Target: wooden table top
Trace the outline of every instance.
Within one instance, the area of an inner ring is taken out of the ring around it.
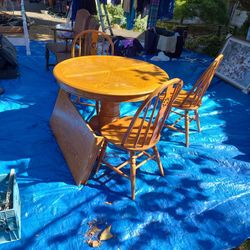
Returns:
[[[169,78],[167,73],[157,66],[144,61],[137,60],[129,58],[114,56],[84,56],[69,59],[57,64],[54,69],[53,73],[62,88],[68,92],[79,95],[98,100],[125,101],[142,97],[152,92],[161,84]]]

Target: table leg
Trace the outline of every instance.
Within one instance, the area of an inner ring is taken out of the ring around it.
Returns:
[[[92,129],[97,131],[100,130],[101,127],[111,122],[112,122],[120,117],[120,104],[117,102],[112,102],[102,101],[101,104],[100,112],[99,112],[98,116],[94,116],[93,119],[92,117],[89,123]]]

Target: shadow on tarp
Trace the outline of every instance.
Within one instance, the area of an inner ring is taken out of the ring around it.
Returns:
[[[250,121],[250,112],[249,105],[250,101],[249,94],[244,94],[238,89],[234,87],[229,85],[225,87],[221,83],[218,87],[217,92],[220,94],[215,96],[215,100],[220,106],[219,113],[220,111],[220,117],[225,123],[224,130],[227,136],[226,144],[231,145],[237,148],[242,153],[234,158],[243,161],[249,162],[250,156],[249,146],[250,136],[250,130],[248,125]]]
[[[26,174],[34,184],[41,182],[46,182],[65,181],[72,185],[73,181],[63,159],[59,148],[56,143],[49,125],[48,120],[49,116],[42,113],[43,107],[37,103],[40,100],[30,100],[29,105],[25,100],[25,96],[18,96],[18,103],[13,99],[4,97],[1,101],[9,103],[12,108],[16,104],[16,109],[1,112],[1,122],[0,137],[2,142],[0,145],[0,161],[18,162],[21,159],[27,159],[26,164],[21,164],[18,168],[18,174],[21,175]],[[51,175],[52,171],[57,171],[59,175]],[[15,165],[10,164],[7,168],[11,169]],[[47,103],[47,96],[43,101]],[[46,145],[53,144],[53,148]],[[54,156],[50,152],[57,152]],[[46,169],[46,171],[42,171],[42,169]],[[59,167],[63,165],[63,168]],[[29,186],[32,183],[28,183]]]
[[[165,177],[161,177],[157,165],[154,161],[150,161],[137,171],[136,202],[130,199],[130,181],[113,173],[103,166],[97,175],[92,175],[87,186],[75,186],[73,180],[49,126],[49,120],[56,97],[58,88],[51,72],[45,71],[44,43],[32,42],[32,57],[27,57],[23,48],[19,48],[19,55],[21,76],[19,79],[0,82],[7,92],[0,98],[0,163],[2,171],[6,173],[12,168],[16,169],[22,204],[22,240],[2,245],[0,249],[92,249],[87,245],[85,233],[89,230],[88,222],[95,220],[106,225],[112,225],[111,231],[115,238],[102,243],[101,249],[188,249],[226,249],[238,245],[249,236],[250,229],[249,198],[250,188],[247,174],[250,168],[249,143],[249,96],[217,79],[214,80],[205,97],[200,111],[202,132],[197,134],[195,124],[191,125],[190,148],[183,147],[184,135],[164,129],[161,140],[158,146],[165,172]],[[194,82],[211,61],[208,57],[184,51],[182,58],[168,62],[154,62],[169,73],[170,77],[179,77],[183,79],[187,87]],[[106,157],[115,164],[128,157],[127,153],[110,146]],[[126,103],[121,105],[121,115],[130,115],[138,108],[139,104]]]

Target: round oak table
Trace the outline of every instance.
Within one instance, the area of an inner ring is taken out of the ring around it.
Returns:
[[[84,56],[82,57],[77,57],[66,60],[56,65],[53,71],[54,75],[60,86],[60,88],[67,92],[78,96],[96,100],[101,102],[101,106],[99,114],[90,122],[91,127],[97,129],[119,117],[120,113],[119,102],[131,102],[143,100],[159,86],[169,78],[167,73],[157,66],[144,61],[137,60],[123,57],[113,56]]]

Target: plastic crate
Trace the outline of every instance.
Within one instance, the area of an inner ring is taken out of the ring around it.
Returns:
[[[14,170],[13,168],[9,174],[0,175],[0,244],[3,243],[18,240],[21,238],[21,229],[20,208],[21,210],[19,191]]]

